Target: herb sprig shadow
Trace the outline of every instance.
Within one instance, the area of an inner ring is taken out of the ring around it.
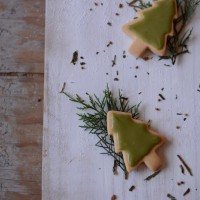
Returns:
[[[188,47],[188,43],[191,38],[193,28],[189,29],[186,29],[186,27],[193,14],[200,3],[200,0],[176,0],[177,2],[178,18],[174,20],[173,24],[174,30],[174,34],[172,37],[168,37],[167,42],[167,53],[165,56],[161,56],[160,55],[159,60],[171,60],[173,66],[176,62],[178,57],[183,54],[190,53]],[[149,2],[145,2],[142,0],[133,0],[133,1],[126,3],[136,11],[142,10],[146,8],[151,7],[151,3]]]
[[[127,173],[122,153],[115,153],[114,148],[114,142],[113,137],[108,135],[107,130],[107,112],[111,110],[118,111],[127,112],[131,113],[133,118],[137,119],[139,115],[138,110],[140,104],[136,105],[130,105],[128,98],[123,96],[120,90],[116,98],[111,91],[108,86],[103,92],[103,96],[101,99],[95,94],[91,95],[87,93],[88,101],[86,101],[81,97],[77,93],[74,97],[65,92],[65,83],[60,93],[64,94],[69,100],[78,104],[77,109],[83,112],[77,114],[80,120],[84,124],[79,126],[91,134],[92,134],[97,136],[98,140],[96,144],[97,147],[104,149],[104,152],[100,153],[113,157],[114,161],[114,165],[113,169],[118,165],[124,172],[126,177],[128,173]],[[113,170],[114,174],[115,174],[114,170]]]

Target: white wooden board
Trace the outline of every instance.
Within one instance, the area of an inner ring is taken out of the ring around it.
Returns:
[[[199,54],[200,48],[199,26],[200,14],[198,9],[190,25],[194,27],[193,37],[189,44],[191,53],[182,57],[174,67],[165,67],[170,62],[160,62],[156,56],[151,60],[147,61],[137,60],[126,52],[127,58],[122,58],[123,53],[132,42],[121,30],[121,26],[135,16],[134,11],[126,6],[126,1],[96,1],[99,6],[95,6],[94,1],[88,0],[47,0],[46,15],[46,37],[45,102],[44,125],[43,166],[43,199],[54,200],[76,200],[80,199],[87,200],[101,200],[111,199],[112,194],[116,194],[119,200],[143,199],[156,200],[167,199],[167,193],[171,193],[178,199],[191,199],[196,200],[200,199],[200,169],[199,145],[200,141],[200,94],[197,90],[200,83],[200,61]],[[77,93],[84,97],[85,92],[94,93],[101,97],[107,82],[115,94],[119,88],[123,90],[124,95],[129,96],[132,103],[136,104],[142,101],[140,109],[140,118],[145,121],[152,120],[152,127],[163,134],[168,139],[168,143],[161,149],[160,154],[165,162],[165,168],[157,177],[148,182],[143,179],[152,173],[143,165],[129,175],[129,179],[125,181],[121,169],[118,176],[114,176],[112,172],[113,160],[108,157],[98,154],[103,151],[94,146],[96,138],[78,127],[80,123],[78,119],[76,105],[68,101],[64,95],[58,94],[64,82],[66,82],[66,91],[72,95]],[[181,174],[179,166],[181,164],[176,155],[180,153],[192,169],[194,175],[192,178],[186,171],[185,175]],[[77,65],[70,64],[73,52],[79,50],[79,55],[84,57],[85,70],[81,70],[80,59]],[[159,92],[167,99],[161,102],[157,102]],[[113,56],[117,55],[117,65],[112,67]],[[186,121],[183,120],[184,116],[177,115],[177,113],[190,114]],[[191,192],[184,198],[183,194],[187,188],[191,188]],[[177,186],[177,181],[185,181],[185,185]],[[128,191],[133,184],[137,188],[132,192]],[[124,3],[124,8],[119,10],[119,3]],[[110,47],[106,47],[110,40],[114,43]],[[112,22],[112,26],[107,26],[108,22]],[[113,81],[117,76],[120,81]],[[118,70],[120,75],[115,75]],[[159,112],[154,108],[160,108]],[[114,14],[119,12],[120,16]],[[139,69],[134,68],[138,65]],[[177,129],[178,124],[181,128]]]

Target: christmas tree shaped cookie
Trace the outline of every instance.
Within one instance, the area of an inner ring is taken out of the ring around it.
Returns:
[[[173,21],[177,16],[177,11],[176,0],[158,0],[152,3],[152,7],[150,7],[141,11],[137,12],[137,18],[129,23],[124,25],[123,28],[124,32],[129,36],[135,40],[129,49],[130,53],[137,57],[139,57],[144,53],[146,49],[150,49],[154,53],[160,56],[162,56],[165,54],[166,48],[167,37],[173,35]]]
[[[130,172],[143,162],[147,165],[147,167],[153,171],[157,170],[161,167],[162,163],[160,159],[156,153],[155,150],[164,143],[164,138],[154,131],[149,129],[148,125],[141,121],[133,119],[130,113],[121,112],[117,111],[109,111],[107,114],[107,122],[108,134],[113,136],[115,148],[116,153],[122,152],[127,171]]]

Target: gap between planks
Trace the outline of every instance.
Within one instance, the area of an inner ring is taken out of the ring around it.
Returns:
[[[37,73],[23,72],[0,72],[0,77],[32,77],[30,78],[35,77],[44,77],[44,73]]]

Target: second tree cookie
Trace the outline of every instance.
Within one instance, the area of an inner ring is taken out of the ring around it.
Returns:
[[[109,111],[107,114],[107,122],[108,134],[113,136],[115,148],[116,153],[122,152],[127,171],[130,172],[133,170],[143,162],[147,165],[147,167],[153,171],[157,170],[162,167],[162,163],[159,157],[155,152],[157,148],[161,146],[165,142],[165,138],[159,134],[149,128],[147,124],[139,120],[132,119],[132,117],[130,113],[115,111]]]

